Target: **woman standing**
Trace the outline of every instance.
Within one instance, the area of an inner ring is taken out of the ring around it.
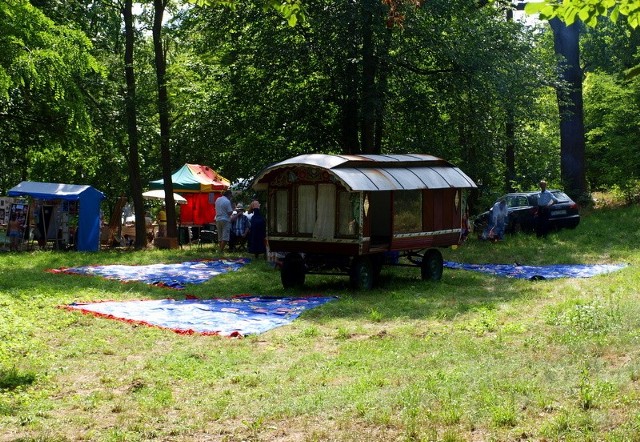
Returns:
[[[266,246],[265,242],[266,234],[266,222],[260,210],[260,205],[259,201],[255,200],[251,204],[249,209],[253,214],[251,218],[251,225],[248,237],[248,249],[249,253],[254,253],[256,260],[260,254],[264,254],[266,260]]]

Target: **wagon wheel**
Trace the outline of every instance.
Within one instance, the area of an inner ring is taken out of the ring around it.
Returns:
[[[434,249],[430,249],[424,254],[421,265],[421,276],[423,280],[439,281],[441,279],[443,271],[443,259],[441,254],[439,250]]]
[[[285,289],[302,287],[304,285],[306,270],[304,260],[299,253],[290,253],[285,256],[282,266],[281,273],[281,280],[282,284]]]
[[[353,261],[350,271],[350,280],[351,286],[355,289],[369,290],[373,287],[374,275],[374,269],[370,257],[356,257]]]

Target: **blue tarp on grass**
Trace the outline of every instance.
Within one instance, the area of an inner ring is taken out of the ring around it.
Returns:
[[[513,264],[469,264],[446,261],[444,264],[445,268],[468,270],[486,273],[498,276],[532,280],[540,280],[562,278],[586,278],[617,271],[627,266],[624,264],[574,265],[553,265],[537,266]]]
[[[127,322],[144,324],[169,329],[182,334],[196,334],[230,336],[242,336],[261,333],[290,323],[306,310],[319,306],[337,298],[317,296],[294,298],[278,298],[242,295],[229,299],[195,299],[175,300],[171,299],[132,301],[110,301],[90,303],[75,303],[65,306],[64,308]]]
[[[127,282],[138,282],[176,289],[182,289],[188,284],[201,284],[218,275],[232,271],[237,271],[251,260],[244,258],[233,259],[202,260],[169,264],[135,265],[107,265],[66,268],[49,270],[53,273],[60,273],[96,276]]]

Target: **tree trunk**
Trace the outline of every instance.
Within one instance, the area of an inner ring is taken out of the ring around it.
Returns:
[[[162,22],[167,0],[154,0],[154,8],[153,35],[155,66],[156,70],[158,93],[158,107],[160,126],[160,134],[161,154],[162,172],[164,183],[167,223],[167,236],[171,238],[177,238],[178,234],[177,229],[175,202],[173,197],[172,168],[171,163],[170,140],[169,105],[169,101],[166,82],[166,58],[165,49],[162,40]]]
[[[358,69],[357,64],[352,61],[358,59],[357,31],[358,33],[358,3],[354,1],[349,1],[348,6],[349,10],[348,17],[349,22],[348,26],[347,35],[349,36],[347,50],[346,59],[344,64],[345,68],[342,95],[340,102],[341,111],[340,122],[341,129],[340,140],[342,149],[345,153],[354,155],[361,153],[360,142],[358,136]]]
[[[136,232],[135,249],[142,249],[146,247],[147,242],[144,203],[142,195],[142,185],[140,171],[138,145],[137,119],[136,96],[136,87],[135,76],[133,67],[134,32],[132,6],[133,0],[125,0],[122,11],[125,27],[125,69],[126,87],[125,108],[127,123],[128,145],[129,143],[128,156],[128,163],[129,177],[136,219]]]
[[[506,192],[513,192],[514,190],[513,184],[516,178],[515,169],[515,123],[514,112],[510,105],[508,104],[506,119],[507,119],[505,127],[506,136],[505,159],[505,188]]]
[[[357,59],[357,50],[355,42],[349,48],[348,59],[345,63],[345,77],[343,93],[343,97],[341,101],[341,141],[343,151],[348,154],[357,154],[361,152],[358,134],[358,114],[357,65],[352,61]],[[353,12],[348,27],[348,36],[355,37],[357,30],[356,12]],[[353,10],[356,11],[356,4],[351,4]]]
[[[561,83],[556,89],[559,109],[560,121],[561,149],[561,173],[563,186],[567,194],[577,201],[585,201],[588,197],[585,174],[585,140],[583,114],[582,81],[583,77],[580,65],[579,40],[579,21],[569,26],[558,19],[552,19],[550,23],[554,36],[554,50],[559,57],[559,72]]]
[[[388,79],[390,68],[388,60],[389,56],[389,48],[391,43],[392,31],[389,27],[385,33],[381,51],[382,56],[378,57],[379,67],[378,90],[375,120],[374,145],[373,153],[380,154],[382,149],[382,141],[384,133],[384,121],[386,105],[386,100],[388,85]]]
[[[505,190],[507,193],[515,191],[513,185],[516,178],[515,165],[515,150],[516,146],[515,135],[515,112],[511,103],[507,103],[505,131],[506,140],[505,153]],[[507,8],[506,17],[507,21],[509,22],[513,21],[513,8]]]
[[[375,6],[373,0],[364,0],[362,8],[362,58],[363,62],[362,85],[362,92],[361,133],[361,143],[363,153],[374,153],[375,141],[376,102],[377,102],[375,78],[376,78],[377,61],[374,49],[374,42],[373,19]]]

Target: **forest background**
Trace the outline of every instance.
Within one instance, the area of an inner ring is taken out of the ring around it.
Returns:
[[[480,187],[472,201],[472,213],[482,210],[504,191],[532,189],[542,177],[584,204],[593,190],[619,191],[631,202],[638,195],[640,162],[638,147],[640,80],[632,74],[637,63],[638,33],[630,21],[600,18],[598,26],[586,27],[579,20],[568,24],[577,42],[569,58],[558,45],[558,30],[545,21],[525,22],[512,19],[516,3],[457,0],[385,0],[288,2],[204,2],[195,5],[171,0],[141,2],[102,0],[0,0],[0,195],[22,180],[90,184],[107,194],[107,214],[120,194],[133,198],[136,212],[143,213],[141,192],[150,180],[168,176],[186,162],[208,165],[232,181],[250,178],[268,164],[302,153],[426,153],[445,158],[469,174]],[[567,141],[561,124],[578,117],[578,132]],[[567,154],[566,143],[578,140],[579,159]],[[571,55],[579,58],[579,66],[568,65]],[[577,92],[580,102],[567,107]],[[588,24],[594,17],[580,15]],[[579,78],[565,76],[571,69]]]

